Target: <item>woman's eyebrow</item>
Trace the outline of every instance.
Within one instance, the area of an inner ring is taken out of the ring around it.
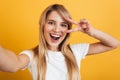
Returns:
[[[55,20],[49,19],[46,20],[49,21],[54,21],[55,23]]]
[[[56,22],[55,20],[51,19],[47,19],[47,21],[51,21]],[[61,23],[68,24],[66,21],[62,21]]]

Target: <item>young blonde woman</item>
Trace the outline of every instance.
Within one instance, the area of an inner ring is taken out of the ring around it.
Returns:
[[[87,55],[100,53],[117,48],[119,45],[120,44],[119,41],[105,33],[98,30],[94,28],[93,27],[86,19],[81,19],[80,23],[73,20],[72,20],[70,15],[63,5],[57,4],[53,4],[46,8],[42,14],[40,20],[40,40],[39,45],[32,49],[22,51],[19,55],[15,55],[15,53],[2,47],[0,47],[0,70],[3,71],[11,72],[15,72],[19,70],[25,69],[27,67],[30,71],[32,75],[33,80],[80,80],[79,72],[80,66],[80,61]],[[94,38],[99,40],[100,41],[95,43],[89,44],[85,43],[75,44],[69,44],[68,41],[71,32],[76,32],[74,31],[79,31],[89,35],[90,36]],[[75,24],[77,27],[74,29],[70,29],[72,28],[72,24]]]

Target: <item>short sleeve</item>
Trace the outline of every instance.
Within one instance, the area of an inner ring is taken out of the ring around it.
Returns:
[[[30,50],[25,50],[19,53],[21,54],[18,55],[24,54],[28,56],[30,60],[30,61],[27,67],[31,67],[30,66],[33,60],[33,52]]]
[[[74,54],[78,64],[79,64],[80,60],[83,59],[84,59],[88,52],[89,46],[89,44],[87,43],[83,43],[81,44],[71,44],[70,47],[73,52],[73,54]]]

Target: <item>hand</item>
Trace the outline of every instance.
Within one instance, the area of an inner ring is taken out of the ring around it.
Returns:
[[[76,31],[80,31],[89,35],[93,35],[93,34],[95,30],[89,22],[85,19],[81,19],[80,22],[77,22],[69,18],[66,18],[67,21],[71,23],[76,25],[77,27],[73,29],[67,31],[67,33],[76,32]]]

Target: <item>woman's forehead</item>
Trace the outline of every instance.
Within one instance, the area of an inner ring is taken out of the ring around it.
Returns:
[[[56,11],[53,11],[48,15],[47,20],[52,20],[62,22],[66,22],[60,14]]]

